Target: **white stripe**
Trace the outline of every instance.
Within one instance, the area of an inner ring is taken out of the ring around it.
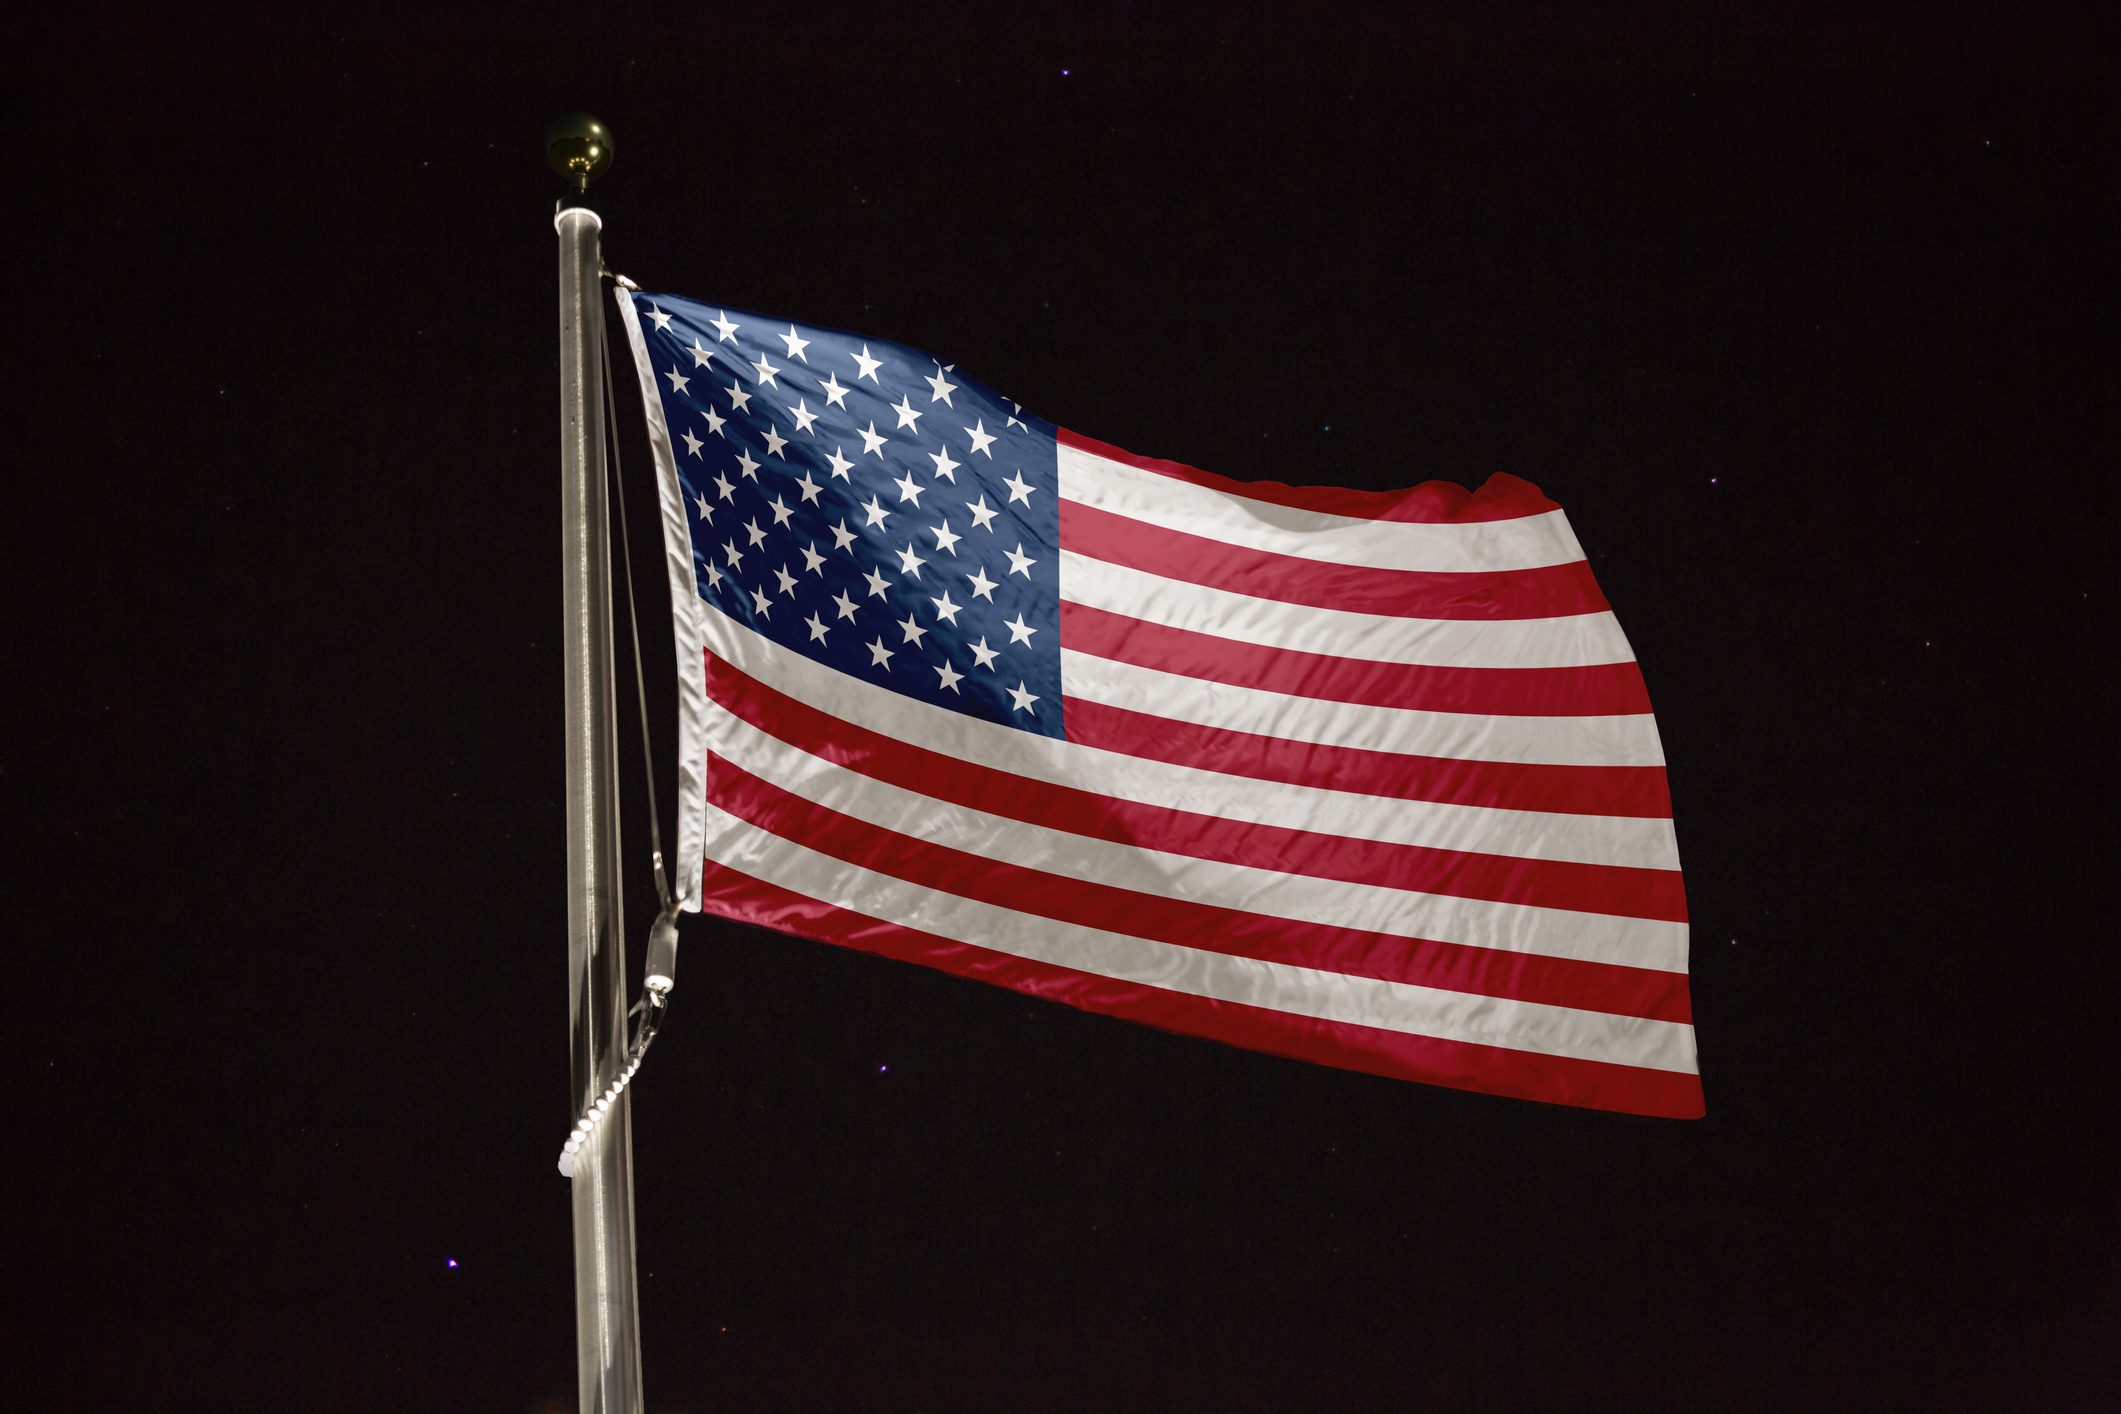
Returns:
[[[797,749],[733,716],[717,712],[710,721],[711,750],[781,789],[880,828],[964,852],[1105,885],[1296,921],[1518,952],[1683,972],[1687,959],[1687,924],[1423,893],[1381,885],[1322,879],[1108,841],[995,815],[906,790]]]
[[[920,886],[810,850],[711,808],[710,860],[841,909],[1006,954],[1149,987],[1326,1020],[1461,1042],[1683,1073],[1695,1072],[1692,1030],[1688,1025],[1469,994],[1222,954],[1056,921]]]
[[[1337,564],[1400,570],[1465,572],[1525,569],[1580,561],[1586,557],[1560,510],[1511,520],[1442,524],[1368,520],[1300,510],[1215,490],[1118,462],[1061,442],[1057,454],[1060,498],[1104,511],[1249,548]]]
[[[1134,802],[1284,828],[1322,830],[1345,837],[1535,859],[1666,869],[1680,867],[1670,819],[1544,813],[1410,800],[1237,776],[1072,743],[957,714],[896,692],[882,691],[772,642],[709,607],[717,654],[778,692],[834,717],[886,737],[946,752],[970,764]],[[1071,673],[1085,697],[1127,707],[1148,701],[1160,712],[1183,692],[1158,687],[1147,671],[1064,654],[1064,681]]]
[[[1594,717],[1527,717],[1435,712],[1295,697],[1267,690],[1221,683],[1110,660],[1063,648],[1061,660],[1065,696],[1205,726],[1328,746],[1475,761],[1596,766],[1651,766],[1663,764],[1660,739],[1651,713]]]
[[[1631,650],[1611,611],[1542,619],[1477,620],[1417,619],[1293,604],[1165,577],[1063,549],[1061,553],[1060,597],[1070,602],[1176,628],[1216,635],[1266,647],[1382,663],[1463,668],[1543,668],[1589,666],[1633,661]]]
[[[614,293],[636,365],[656,472],[663,525],[666,571],[670,587],[676,655],[679,716],[677,848],[674,885],[682,911],[699,911],[699,874],[683,862],[701,858],[703,827],[702,808],[706,794],[704,728],[708,710],[704,681],[696,670],[702,659],[704,603],[698,594],[692,558],[689,517],[650,359],[630,291],[620,286]]]

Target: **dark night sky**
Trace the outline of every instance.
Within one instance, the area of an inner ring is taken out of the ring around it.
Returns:
[[[1668,752],[1691,909],[1706,1121],[1652,1122],[1441,1091],[1221,1049],[813,943],[690,919],[673,1019],[634,1093],[646,1381],[657,1409],[2092,1408],[2115,1377],[2110,1081],[2113,644],[2113,365],[2092,271],[2111,214],[2113,73],[2091,31],[2008,7],[1978,23],[1870,21],[1839,8],[1695,19],[1513,7],[1356,30],[1335,22],[843,13],[796,23],[772,7],[690,6],[581,21],[412,19],[14,23],[15,454],[6,537],[5,919],[17,1108],[5,1354],[41,1408],[548,1409],[573,1389],[568,1191],[551,1167],[568,1115],[561,797],[555,261],[543,127],[577,106],[606,119],[621,150],[601,195],[610,264],[645,284],[918,345],[1093,436],[1240,477],[1376,486],[1517,472],[1565,504],[1646,670]],[[637,413],[627,423],[643,604],[665,602]],[[631,919],[653,915],[634,733],[624,731]],[[667,635],[648,646],[661,760],[675,737]]]

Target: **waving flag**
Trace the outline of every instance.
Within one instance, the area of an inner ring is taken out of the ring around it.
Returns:
[[[1687,986],[1688,933],[1661,748],[1640,671],[1560,509],[1524,480],[1496,475],[1475,494],[1441,482],[1389,494],[1241,482],[1120,451],[1046,423],[935,358],[901,346],[665,295],[619,293],[658,462],[680,660],[683,905],[1261,1051],[1458,1088],[1636,1113],[1688,1117],[1703,1113]]]

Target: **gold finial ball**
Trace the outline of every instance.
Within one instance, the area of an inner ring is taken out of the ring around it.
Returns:
[[[609,132],[599,120],[585,113],[571,113],[556,120],[547,131],[548,160],[555,171],[578,191],[584,191],[591,180],[601,175],[610,166],[615,150],[615,144]]]

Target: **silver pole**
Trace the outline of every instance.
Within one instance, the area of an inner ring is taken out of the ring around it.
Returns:
[[[616,753],[612,609],[603,411],[597,383],[603,326],[598,215],[572,205],[558,212],[561,384],[566,785],[572,1085],[577,1116],[592,1105],[624,1064],[627,1043]],[[629,1098],[623,1091],[585,1145],[572,1180],[579,1406],[583,1414],[637,1414],[644,1407],[638,1330]]]

